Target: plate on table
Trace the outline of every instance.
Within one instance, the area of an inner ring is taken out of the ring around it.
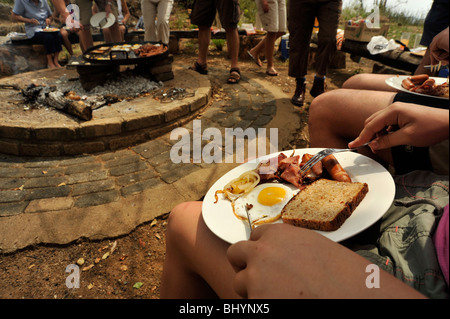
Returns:
[[[43,32],[47,32],[51,33],[54,32],[58,32],[61,30],[58,28],[48,27],[50,28],[43,28],[42,30]]]
[[[91,26],[93,27],[97,27],[102,29],[111,27],[115,22],[116,20],[115,16],[111,13],[107,16],[106,17],[106,12],[99,12],[91,17],[90,22]]]
[[[365,197],[352,214],[339,229],[330,232],[322,231],[316,231],[335,242],[343,241],[355,235],[368,228],[381,218],[391,205],[395,194],[395,185],[391,174],[379,163],[365,156],[352,152],[334,153],[336,158],[354,182],[363,182],[368,184],[369,190]],[[208,228],[218,237],[231,244],[249,238],[250,232],[247,220],[238,219],[233,212],[231,202],[218,193],[218,203],[215,203],[215,192],[223,189],[225,185],[245,172],[256,168],[259,162],[267,160],[281,153],[290,156],[293,151],[285,151],[261,157],[254,161],[242,164],[229,171],[214,183],[205,196],[202,206],[202,216]],[[319,152],[321,148],[295,149],[295,155],[312,154]],[[282,223],[281,218],[274,223]]]
[[[425,94],[410,91],[402,87],[402,81],[411,76],[395,76],[385,80],[385,83],[390,86],[398,90],[409,93],[424,96],[440,99],[449,99],[449,97],[447,96],[436,96]],[[434,79],[436,84],[440,85],[446,82],[448,78],[436,77],[430,77],[430,79]]]

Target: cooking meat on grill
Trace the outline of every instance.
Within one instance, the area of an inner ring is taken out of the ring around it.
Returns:
[[[149,44],[145,44],[134,50],[134,52],[137,56],[142,57],[147,57],[163,53],[166,49],[163,45],[155,45]]]

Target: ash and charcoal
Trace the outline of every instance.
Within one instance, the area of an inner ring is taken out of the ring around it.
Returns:
[[[131,99],[163,87],[163,82],[157,83],[141,76],[122,74],[105,82],[105,84],[97,86],[90,91],[86,91],[82,86],[79,79],[69,79],[65,76],[49,83],[42,85],[31,84],[22,90],[22,94],[25,98],[27,104],[31,104],[34,107],[47,107],[49,106],[84,120],[88,120],[92,119],[92,110],[124,100]]]
[[[107,80],[103,85],[99,85],[88,91],[83,88],[81,82],[77,79],[73,81],[64,76],[57,80],[54,83],[60,91],[66,92],[73,91],[78,95],[84,98],[84,97],[116,95],[121,99],[125,99],[137,97],[140,95],[163,87],[163,82],[158,83],[141,76],[132,74],[120,74],[119,76]]]

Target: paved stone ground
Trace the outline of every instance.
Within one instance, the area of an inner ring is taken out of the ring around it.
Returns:
[[[9,252],[39,243],[68,243],[79,238],[98,239],[126,234],[138,225],[169,212],[176,204],[188,200],[200,200],[219,177],[238,164],[234,163],[174,163],[170,157],[170,152],[179,139],[172,140],[168,133],[162,136],[135,146],[111,152],[71,157],[39,158],[0,155],[0,252]],[[299,129],[299,116],[285,94],[262,79],[249,79],[244,75],[239,85],[224,85],[211,100],[211,104],[199,117],[202,132],[207,128],[218,128],[223,137],[225,128],[278,128],[278,149],[282,150],[287,147],[290,139]],[[211,67],[208,77],[212,83],[226,83],[227,70],[217,67]],[[192,136],[194,121],[183,126],[183,132]],[[209,140],[203,140],[202,145],[208,144]]]

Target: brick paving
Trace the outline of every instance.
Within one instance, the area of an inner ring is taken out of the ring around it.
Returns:
[[[168,213],[176,203],[187,200],[200,200],[214,181],[233,166],[224,164],[188,163],[174,164],[170,158],[170,152],[173,146],[179,140],[170,140],[170,132],[161,136],[128,148],[100,153],[60,157],[21,157],[10,155],[0,155],[0,235],[0,252],[8,252],[41,242],[50,243],[66,243],[81,237],[99,238],[124,234],[140,223],[152,220],[156,216]],[[206,128],[218,128],[223,136],[225,128],[266,127],[277,115],[277,99],[270,88],[261,81],[247,78],[244,74],[241,82],[236,85],[223,84],[220,100],[212,97],[210,106],[196,119],[201,119],[202,131]],[[226,84],[227,71],[223,69],[211,67],[208,78]],[[193,120],[182,126],[192,135]],[[209,141],[201,141],[204,146]]]

